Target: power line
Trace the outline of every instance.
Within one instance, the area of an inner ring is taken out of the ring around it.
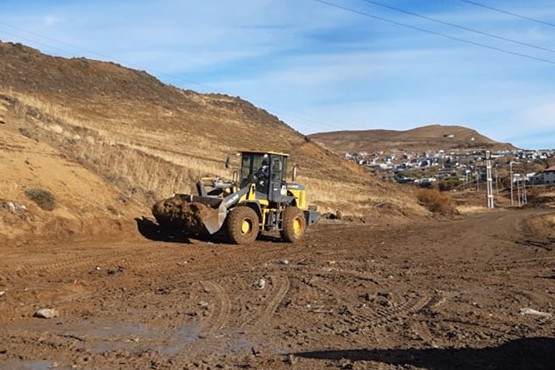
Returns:
[[[433,31],[419,27],[396,21],[351,8],[346,7],[323,0],[311,0],[331,7],[332,7],[356,14],[375,19],[392,24],[403,27],[437,36],[456,41],[492,50],[515,56],[517,56],[529,59],[543,62],[555,65],[555,61],[548,59],[532,56],[530,55],[512,51],[498,47],[492,46],[485,44],[452,36],[442,33]]]
[[[486,36],[500,40],[510,42],[516,44],[550,52],[555,53],[555,50],[516,40],[493,34],[471,28],[448,22],[435,18],[423,15],[399,8],[374,1],[368,0],[361,0],[367,3],[382,7],[399,12],[441,24],[460,29],[466,31]]]
[[[523,16],[523,15],[511,12],[501,9],[493,7],[480,3],[474,1],[466,0],[459,0],[459,1],[474,5],[480,7],[484,8],[498,12],[516,17],[527,20],[544,25],[552,27],[555,27],[555,24],[540,20],[531,17]]]

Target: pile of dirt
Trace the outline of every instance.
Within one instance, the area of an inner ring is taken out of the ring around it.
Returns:
[[[141,213],[140,205],[104,179],[68,157],[55,148],[34,138],[32,131],[22,133],[19,127],[13,123],[13,116],[6,114],[6,123],[0,128],[0,171],[2,175],[0,182],[0,238],[5,242],[21,243],[36,239],[43,240],[69,239],[86,237],[96,237],[133,238],[136,228],[132,219]]]
[[[163,230],[178,230],[193,234],[201,233],[205,231],[203,221],[212,217],[218,210],[202,203],[186,201],[179,195],[174,195],[173,197],[159,201],[152,208],[152,213]]]

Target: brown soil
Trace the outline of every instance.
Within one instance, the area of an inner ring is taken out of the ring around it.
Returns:
[[[304,239],[295,245],[279,243],[272,237],[261,238],[254,245],[238,246],[193,240],[167,242],[125,237],[119,243],[107,242],[100,236],[93,241],[5,244],[0,247],[0,368],[159,369],[478,369],[549,369],[555,362],[555,259],[552,211],[536,209],[491,211],[451,221],[406,225],[369,226],[327,221],[309,229]],[[32,317],[40,308],[54,308],[59,316],[49,319]],[[149,221],[145,219],[138,223],[144,234]]]
[[[217,216],[217,210],[207,205],[197,202],[184,201],[179,195],[174,195],[173,197],[159,201],[152,208],[152,212],[158,223],[168,229],[186,230],[191,233],[200,233],[204,231],[203,221],[212,217],[215,212]]]

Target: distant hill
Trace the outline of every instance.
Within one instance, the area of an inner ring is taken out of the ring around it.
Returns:
[[[151,206],[155,200],[170,196],[175,192],[189,193],[194,191],[194,184],[200,176],[215,175],[231,178],[234,172],[224,167],[226,157],[230,156],[235,169],[239,166],[235,153],[242,149],[290,152],[290,171],[294,163],[299,165],[299,181],[307,186],[310,203],[315,204],[324,212],[340,210],[345,215],[364,218],[389,215],[401,219],[426,214],[415,198],[393,185],[373,178],[356,164],[344,160],[293,129],[278,118],[240,98],[219,94],[201,94],[167,85],[146,73],[111,63],[78,58],[70,59],[50,56],[20,44],[0,42],[0,155],[3,159],[0,170],[11,175],[0,177],[0,235],[21,235],[17,230],[50,231],[59,235],[61,227],[73,233],[87,233],[98,228],[98,219],[113,224],[116,231],[124,221],[132,221],[134,217],[149,216]],[[35,207],[24,193],[31,188],[45,189],[57,198],[57,210],[50,211]],[[28,213],[13,216],[13,204],[25,205]],[[35,227],[39,219],[42,225],[56,225],[60,227]],[[34,148],[48,154],[41,156]]]
[[[336,153],[369,152],[385,151],[395,149],[402,149],[408,151],[422,152],[433,150],[494,150],[515,149],[514,145],[507,143],[500,143],[480,134],[474,130],[459,126],[435,124],[404,131],[385,130],[343,131],[330,132],[311,134],[310,138]]]

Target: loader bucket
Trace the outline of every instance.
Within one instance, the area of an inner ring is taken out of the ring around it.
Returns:
[[[185,194],[177,194],[172,197],[161,201],[155,204],[152,208],[152,212],[161,227],[167,230],[178,231],[183,231],[187,233],[198,234],[204,233],[213,234],[217,232],[222,226],[226,216],[226,209],[222,202],[222,198],[207,197]]]

